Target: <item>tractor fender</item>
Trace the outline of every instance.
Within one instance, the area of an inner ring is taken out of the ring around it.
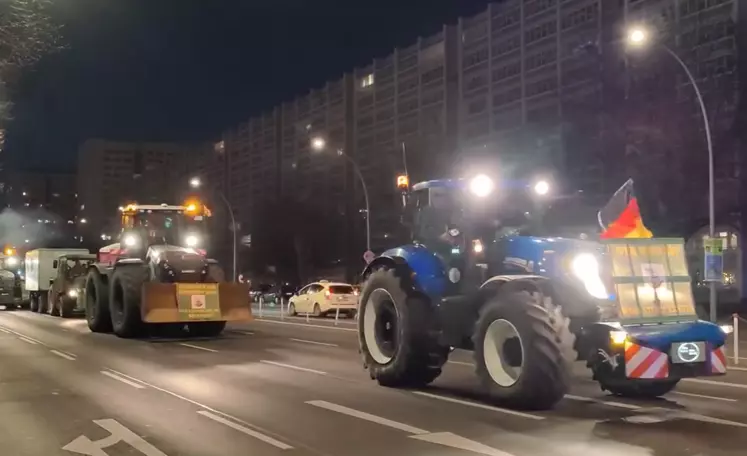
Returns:
[[[103,263],[95,263],[91,265],[90,265],[88,269],[89,272],[93,270],[97,271],[101,277],[102,276],[104,278],[108,277],[112,271],[112,267],[110,265]]]
[[[548,288],[550,281],[547,277],[535,275],[501,275],[492,277],[483,283],[480,287],[481,294],[491,294],[511,281],[512,285],[527,291],[536,291],[544,293],[551,292]]]
[[[442,261],[437,256],[422,245],[408,245],[385,251],[368,265],[363,273],[363,280],[373,271],[383,266],[396,267],[401,276],[409,279],[414,290],[428,297],[433,304],[439,302],[444,295],[449,283]]]
[[[113,271],[114,269],[115,271],[118,266],[139,265],[144,265],[145,263],[146,262],[139,258],[123,258],[125,259],[121,259],[117,260],[113,267]]]

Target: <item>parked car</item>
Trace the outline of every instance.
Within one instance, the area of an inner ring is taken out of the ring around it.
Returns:
[[[318,281],[307,285],[290,298],[288,310],[290,315],[305,314],[311,314],[317,317],[325,316],[330,313],[336,313],[338,310],[350,318],[354,317],[357,311],[358,293],[352,285],[345,283]]]

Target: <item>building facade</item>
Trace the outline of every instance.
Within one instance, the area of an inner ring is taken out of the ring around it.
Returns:
[[[78,206],[77,221],[85,219],[91,234],[98,236],[116,228],[117,208],[126,202],[135,201],[141,203],[160,204],[176,198],[180,184],[186,187],[188,183],[178,181],[186,171],[188,164],[196,163],[197,157],[207,155],[203,152],[213,146],[205,144],[162,143],[121,142],[93,139],[82,144],[79,150],[77,182]]]
[[[370,218],[374,251],[387,247],[389,235],[397,227],[399,214],[394,183],[396,174],[407,171],[413,180],[454,175],[494,165],[506,173],[519,169],[549,172],[575,189],[598,193],[610,193],[631,175],[651,192],[662,217],[674,217],[684,211],[706,214],[706,196],[682,202],[676,197],[693,188],[706,189],[707,158],[703,120],[692,85],[679,65],[658,43],[670,47],[694,75],[705,101],[715,143],[719,143],[716,165],[718,210],[725,213],[737,206],[738,149],[729,145],[728,132],[734,121],[738,94],[736,29],[738,4],[736,0],[507,0],[490,5],[482,13],[443,27],[441,31],[376,60],[224,133],[229,173],[227,193],[243,219],[249,219],[253,209],[263,202],[284,198],[324,200],[332,212]],[[651,43],[644,49],[631,49],[626,43],[626,30],[639,25],[650,31]],[[366,213],[359,179],[337,150],[351,157],[359,167],[369,193],[370,213]],[[311,140],[323,136],[326,150],[312,150]],[[362,236],[356,235],[355,250],[361,250]]]

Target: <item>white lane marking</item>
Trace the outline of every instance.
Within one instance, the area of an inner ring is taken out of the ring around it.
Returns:
[[[38,345],[38,342],[36,341],[23,336],[18,336],[20,340],[33,345]]]
[[[450,364],[460,365],[463,366],[474,367],[474,364],[470,362],[455,361],[451,361],[451,360],[447,362]]]
[[[398,422],[343,406],[325,401],[319,400],[312,401],[307,401],[306,404],[353,417],[368,421],[416,435],[429,434],[429,432],[425,430],[402,423]]]
[[[709,380],[697,378],[686,378],[681,381],[687,382],[705,384],[709,385],[730,387],[743,389],[747,389],[747,384],[734,383],[719,381]]]
[[[741,371],[746,371],[747,373],[747,368],[743,367],[739,367],[731,365],[727,365],[727,372],[728,370]]]
[[[186,343],[180,343],[178,344],[182,346],[191,348],[210,352],[215,352],[217,354],[218,350],[208,348],[195,345]]]
[[[300,323],[288,322],[273,320],[266,319],[262,318],[257,318],[253,321],[260,322],[287,325],[306,327],[318,328],[335,330],[344,331],[357,332],[357,329],[351,328],[344,328],[325,325],[317,325]]]
[[[620,402],[612,401],[607,401],[588,397],[566,394],[565,397],[566,399],[584,402],[606,405],[614,407],[627,409],[632,410],[637,410],[643,408],[640,406]]]
[[[292,338],[289,339],[292,341],[298,342],[300,343],[304,343],[323,346],[334,347],[338,347],[338,345],[336,344],[320,342],[308,340]]]
[[[71,354],[66,353],[53,349],[50,352],[58,356],[69,360],[74,361],[76,360],[76,356]]]
[[[412,393],[422,396],[435,399],[473,407],[496,412],[513,415],[525,418],[537,420],[544,420],[545,417],[497,407],[463,400],[419,391],[413,391]]]
[[[103,448],[109,448],[121,442],[125,442],[140,453],[146,456],[168,456],[157,448],[112,418],[103,420],[93,420],[93,422],[108,431],[110,435],[99,440],[93,441],[84,435],[80,436],[62,448],[69,452],[93,456],[108,455]]]
[[[430,433],[423,435],[412,435],[410,438],[435,444],[441,445],[460,450],[488,456],[515,456],[511,453],[505,452],[488,446],[472,440],[470,440],[450,432],[439,432],[435,433]]]
[[[255,333],[251,331],[235,330],[232,331],[235,333],[236,333],[244,335],[254,335]]]
[[[7,329],[0,328],[0,331],[7,334],[11,334],[10,331],[6,330]]]
[[[48,345],[44,343],[39,340],[10,329],[6,328],[5,329],[6,331],[19,337],[20,338],[24,338],[35,343],[43,346],[48,347]]]
[[[692,393],[681,392],[677,391],[674,391],[669,394],[692,397],[707,399],[712,400],[716,400],[728,402],[738,402],[738,400],[736,399],[727,398],[714,396],[704,395]]]
[[[146,387],[141,384],[128,379],[113,372],[107,371],[99,371],[104,375],[111,378],[121,382],[138,389],[145,389]]]
[[[223,418],[223,417],[208,411],[198,411],[197,413],[203,416],[225,425],[233,429],[255,438],[259,440],[274,446],[282,450],[286,450],[293,449],[293,447],[261,433]]]
[[[120,372],[113,369],[108,370],[120,376],[140,383],[161,392],[186,402],[190,403],[217,415],[222,416],[236,423],[238,423],[250,428],[259,430],[266,434],[278,436],[275,434],[238,418],[226,413],[174,392]]]
[[[308,368],[287,364],[266,360],[260,360],[260,362],[266,364],[284,368],[292,369],[321,375],[327,375],[326,372]]]

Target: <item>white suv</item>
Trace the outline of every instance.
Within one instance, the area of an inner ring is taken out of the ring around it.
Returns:
[[[295,295],[291,297],[289,304],[289,315],[306,314],[311,314],[317,317],[324,316],[330,313],[334,313],[339,309],[340,313],[344,313],[350,318],[354,317],[357,310],[358,300],[358,293],[351,284],[321,281],[310,284],[298,291]]]

